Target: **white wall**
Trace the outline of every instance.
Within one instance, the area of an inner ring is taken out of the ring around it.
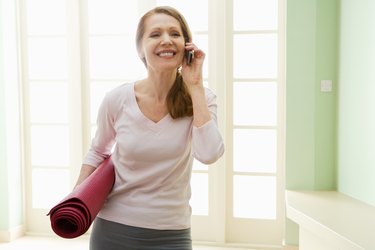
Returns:
[[[1,138],[0,143],[0,222],[0,241],[9,240],[17,236],[22,232],[23,218],[22,180],[21,139],[20,112],[20,104],[19,100],[20,86],[18,77],[17,62],[17,58],[16,17],[15,1],[0,0],[0,134]]]

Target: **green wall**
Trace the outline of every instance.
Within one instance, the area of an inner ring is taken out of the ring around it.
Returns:
[[[286,55],[286,189],[331,190],[336,189],[336,118],[337,86],[338,20],[338,0],[287,0]],[[286,228],[286,243],[293,244],[298,243],[298,226],[287,219]],[[333,80],[333,92],[320,92],[320,80]]]
[[[336,121],[337,59],[337,0],[288,0],[287,5],[287,35],[286,61],[287,68],[286,95],[286,189],[336,189],[335,151],[336,131],[335,125]],[[333,92],[320,92],[320,81],[327,79],[333,80]]]
[[[338,97],[338,190],[349,195],[375,206],[375,0],[363,0],[359,1],[347,0],[341,0],[341,13],[339,74],[340,85]]]
[[[286,122],[286,189],[336,190],[375,206],[375,0],[287,0],[287,37]],[[296,243],[298,236],[297,225],[287,220],[286,239],[287,243]],[[328,93],[319,92],[320,81],[324,79],[333,79],[333,91]]]

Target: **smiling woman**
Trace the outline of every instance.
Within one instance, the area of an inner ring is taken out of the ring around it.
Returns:
[[[147,67],[150,66],[151,61],[147,59],[147,55],[151,56],[155,54],[160,57],[169,59],[174,58],[175,65],[172,65],[175,69],[181,66],[185,49],[185,42],[191,40],[191,35],[190,30],[186,29],[183,31],[179,22],[176,18],[160,11],[158,15],[154,15],[148,16],[141,20],[138,27],[137,38],[136,36],[138,54]]]
[[[180,101],[172,100],[169,105],[173,107],[184,106],[197,110],[202,106],[194,107],[193,99],[203,99],[202,92],[212,98],[207,102],[210,106],[216,95],[218,128],[228,145],[225,157],[212,164],[211,159],[200,156],[201,162],[194,158],[191,175],[192,239],[202,241],[278,245],[282,240],[283,201],[281,192],[283,183],[282,132],[282,74],[283,31],[278,22],[282,19],[283,0],[180,0],[133,1],[113,0],[20,0],[21,49],[24,133],[26,209],[27,229],[34,233],[52,233],[45,215],[48,209],[71,191],[77,178],[84,153],[88,151],[98,128],[96,124],[98,111],[105,96],[109,91],[126,83],[134,83],[134,98],[130,100],[141,122],[154,131],[159,127],[174,121],[173,117],[188,115],[179,119],[190,119],[190,111],[177,111],[175,115],[164,103],[166,92],[151,91],[150,86],[170,86],[173,78],[170,69],[180,72],[178,80],[190,78],[195,80],[182,85],[190,95],[183,95]],[[174,25],[166,28],[160,24],[146,36],[142,33],[141,51],[136,48],[136,29],[140,16],[156,6],[172,6],[183,13],[190,26],[193,39],[186,39],[182,27]],[[161,140],[159,145],[167,145],[174,150],[163,150],[159,147],[146,156],[170,155],[181,150],[181,145],[175,141],[185,134],[180,131],[173,143]],[[195,50],[192,65],[185,65],[184,50]],[[204,124],[206,115],[194,118],[195,125]],[[136,152],[142,155],[139,147],[131,147],[121,153]],[[162,71],[169,72],[159,78],[155,77]],[[211,93],[202,90],[202,86],[211,88]],[[139,56],[143,56],[147,63],[146,68]],[[151,43],[162,40],[158,45]],[[150,83],[149,79],[159,79]],[[153,78],[148,78],[149,71]],[[176,84],[176,91],[181,87]],[[131,140],[135,143],[141,140]]]
[[[138,104],[144,114],[148,115],[157,121],[166,115],[167,111],[175,118],[193,115],[192,108],[192,102],[190,94],[187,89],[188,85],[184,85],[183,78],[187,80],[187,74],[182,75],[178,69],[183,65],[185,69],[183,72],[186,72],[186,62],[184,59],[185,51],[193,49],[192,44],[185,44],[193,39],[189,28],[183,16],[170,7],[159,7],[146,13],[141,19],[139,23],[136,35],[136,43],[139,56],[144,63],[148,71],[149,78],[138,82],[137,89]],[[164,72],[162,82],[158,79],[152,79],[153,75],[157,76],[160,72]],[[149,86],[153,83],[156,92],[149,94],[150,91]],[[202,84],[202,73],[198,70],[198,77]],[[202,66],[203,60],[195,62],[198,67]],[[155,107],[159,106],[159,109],[151,110],[146,107]],[[170,71],[170,76],[164,75]],[[163,112],[163,105],[166,109]],[[166,106],[163,104],[165,99]],[[166,84],[168,80],[170,85]],[[170,80],[165,79],[170,77]],[[156,114],[151,113],[156,112]]]
[[[115,182],[113,188],[95,221],[90,239],[90,249],[97,250],[106,248],[115,249],[176,249],[187,250],[192,249],[190,230],[191,207],[189,203],[191,195],[190,182],[193,158],[207,164],[215,163],[224,154],[224,144],[217,126],[216,105],[216,97],[210,89],[203,87],[202,67],[205,54],[194,43],[185,43],[191,40],[191,33],[185,20],[176,9],[166,6],[152,8],[140,19],[136,34],[136,42],[139,55],[145,64],[147,71],[147,78],[134,82],[121,85],[108,92],[103,99],[98,113],[97,128],[91,147],[85,157],[77,183],[77,188],[95,172],[97,167],[108,157],[112,158],[115,171]],[[186,50],[194,50],[197,56],[189,66],[184,56]]]

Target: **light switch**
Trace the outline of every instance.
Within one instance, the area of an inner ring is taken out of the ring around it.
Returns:
[[[331,92],[332,90],[332,80],[321,80],[321,84],[320,88],[321,92]]]

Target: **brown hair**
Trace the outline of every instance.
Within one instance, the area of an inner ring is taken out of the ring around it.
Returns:
[[[167,107],[171,117],[175,119],[193,115],[192,100],[189,92],[184,82],[181,74],[178,69],[175,81],[168,93],[167,98]],[[145,22],[147,19],[149,17],[156,14],[165,14],[170,16],[176,19],[180,24],[183,35],[185,42],[190,42],[192,39],[192,35],[188,25],[184,17],[175,9],[171,7],[167,6],[160,6],[152,9],[144,14],[139,21],[136,33],[136,45],[138,53],[142,50],[141,46],[143,37],[145,30]],[[145,58],[141,58],[141,59],[147,68],[147,62]]]

